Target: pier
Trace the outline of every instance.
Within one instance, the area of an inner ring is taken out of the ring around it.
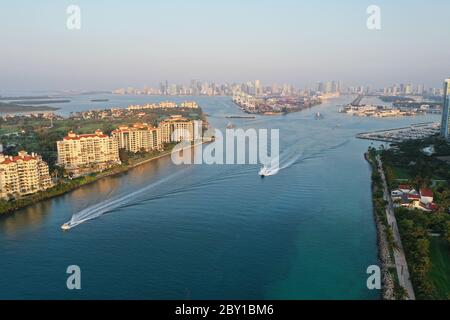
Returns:
[[[364,97],[364,95],[358,95],[358,97],[351,103],[349,104],[352,106],[356,107],[360,105],[362,100]]]

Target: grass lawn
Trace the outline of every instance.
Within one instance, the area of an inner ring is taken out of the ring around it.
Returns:
[[[20,130],[16,127],[18,126],[13,126],[1,125],[0,128],[0,136],[2,135],[14,133],[16,133]]]
[[[432,268],[430,276],[436,288],[437,298],[442,299],[450,299],[450,246],[445,242],[441,239],[436,237],[432,237],[430,249],[431,258],[432,264]]]
[[[408,180],[412,178],[410,170],[407,168],[394,166],[393,168],[395,175],[398,180]]]

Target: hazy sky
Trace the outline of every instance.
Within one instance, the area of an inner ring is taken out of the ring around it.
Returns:
[[[70,1],[52,0],[2,0],[0,15],[0,90],[109,89],[126,86],[156,85],[163,80],[182,83],[194,79],[228,82],[261,79],[266,85],[274,82],[294,84],[300,86],[322,80],[343,80],[345,84],[368,84],[380,86],[403,82],[422,83],[428,86],[440,86],[444,78],[450,76],[450,0],[369,0],[308,0],[128,0],[74,0]],[[72,3],[81,7],[81,30],[73,31],[66,29],[66,9]],[[381,30],[373,31],[366,29],[367,7],[373,3],[381,7]]]

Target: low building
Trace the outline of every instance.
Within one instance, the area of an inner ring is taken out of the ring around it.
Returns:
[[[118,142],[116,138],[103,134],[101,130],[96,130],[94,134],[77,134],[73,132],[69,132],[67,136],[61,141],[57,141],[58,159],[58,165],[70,171],[80,173],[77,169],[89,167],[91,169],[86,172],[95,171],[100,171],[115,164],[120,164]]]
[[[411,193],[413,190],[415,194],[416,192],[411,186],[407,185],[399,185],[398,189],[402,192],[405,193]]]
[[[420,199],[420,196],[418,192],[412,187],[408,185],[400,185],[399,187],[391,192],[391,196],[393,200],[402,200],[402,203],[405,203],[405,201],[411,201],[416,199]]]
[[[391,196],[394,200],[397,199],[401,199],[403,195],[403,192],[399,190],[394,190],[391,192]]]
[[[160,131],[159,129],[145,123],[141,124],[137,123],[131,127],[127,126],[121,126],[117,129],[112,132],[112,136],[116,138],[118,142],[118,147],[125,150],[135,153],[142,151],[148,152],[154,150],[158,150],[162,149],[162,144]]]
[[[432,190],[425,188],[421,189],[420,190],[420,201],[425,204],[433,203],[434,199],[434,196]]]
[[[391,194],[392,199],[396,202],[396,206],[406,207],[412,209],[418,209],[423,211],[430,212],[434,211],[438,208],[434,202],[433,192],[430,189],[424,188],[418,192],[410,186],[406,185],[400,185],[397,189],[392,191]]]
[[[6,156],[0,153],[0,198],[18,197],[31,194],[51,188],[53,185],[49,172],[49,168],[47,164],[40,155],[34,153],[30,154],[24,151],[20,151],[17,156]]]

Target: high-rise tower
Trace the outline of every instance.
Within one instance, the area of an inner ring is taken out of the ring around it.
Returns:
[[[450,137],[450,84],[450,78],[449,78],[445,80],[444,87],[444,104],[442,116],[441,132],[441,136],[444,138],[449,139]]]

